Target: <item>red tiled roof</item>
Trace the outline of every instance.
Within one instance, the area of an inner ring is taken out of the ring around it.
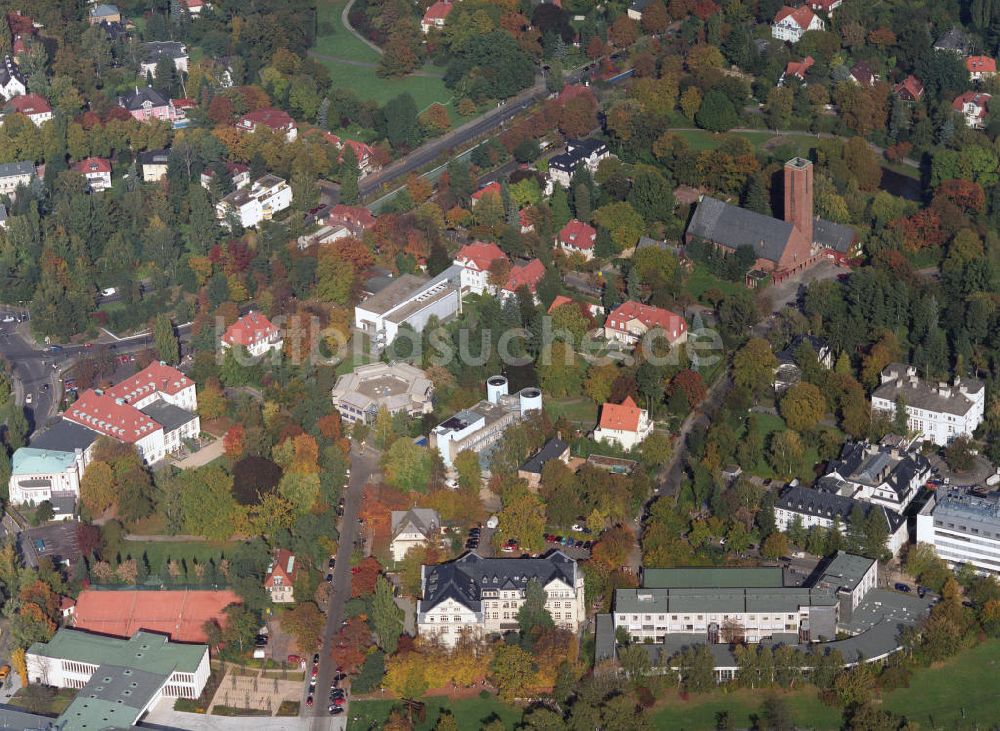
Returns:
[[[337,204],[331,211],[329,215],[329,219],[331,223],[349,224],[360,227],[364,229],[369,229],[375,225],[376,219],[366,207],[360,206],[350,206],[343,204]]]
[[[991,95],[983,93],[968,91],[955,98],[952,105],[954,110],[962,112],[965,104],[970,103],[979,107],[978,116],[985,117],[988,110],[988,104],[991,98]]]
[[[41,96],[37,94],[28,94],[14,97],[6,104],[10,110],[28,115],[51,113],[52,109],[48,102]]]
[[[602,406],[600,424],[600,429],[636,432],[639,426],[639,422],[642,410],[638,407],[631,397],[627,396],[621,404],[606,403]]]
[[[127,403],[141,399],[154,393],[161,392],[172,396],[193,385],[193,381],[175,368],[160,362],[153,362],[140,372],[107,389],[104,393],[113,398],[123,399]]]
[[[262,313],[250,312],[229,326],[222,337],[223,341],[231,345],[240,345],[244,347],[249,347],[257,342],[266,341],[278,334],[278,330]]]
[[[924,87],[922,82],[916,76],[909,75],[894,88],[895,93],[899,94],[904,90],[913,98],[919,100],[922,96],[924,92]]]
[[[66,596],[61,596],[60,609],[63,611],[74,608],[76,605],[76,601],[70,597]]]
[[[494,261],[507,258],[503,251],[495,244],[476,241],[471,244],[467,244],[460,249],[456,256],[456,260],[462,262],[468,262],[474,265],[480,271],[487,271]]]
[[[187,98],[179,98],[177,99],[172,99],[172,103],[175,108],[180,109],[188,109],[193,108],[197,106],[197,102],[195,100]]]
[[[997,69],[996,60],[987,56],[970,56],[965,59],[967,70],[971,73],[996,73]]]
[[[67,408],[63,415],[67,419],[102,434],[126,443],[134,443],[162,428],[159,424],[142,412],[129,404],[119,401],[107,394],[100,394],[89,388],[81,394],[79,399]]]
[[[207,591],[191,590],[148,591],[127,590],[120,591],[106,591],[87,589],[77,599],[75,628],[121,637],[130,637],[139,629],[168,634],[173,641],[188,642],[204,642],[208,639],[203,628],[207,621],[214,620],[224,627],[226,618],[225,610],[229,605],[242,603],[240,597],[230,590]]]
[[[557,295],[552,302],[546,313],[551,315],[558,307],[567,304],[572,304],[575,302],[570,297],[563,295]]]
[[[815,15],[811,9],[804,5],[797,8],[793,8],[786,6],[781,8],[775,16],[774,23],[778,23],[789,17],[802,29],[807,29],[813,20]]]
[[[270,588],[274,584],[273,576],[281,576],[289,585],[293,583],[297,575],[298,567],[294,556],[288,549],[280,548],[275,551],[273,557],[273,562],[267,573],[264,583],[266,588]]]
[[[453,5],[451,2],[446,2],[440,0],[429,6],[423,17],[424,23],[430,23],[437,20],[443,20],[448,16],[452,9]]]
[[[111,162],[107,159],[96,157],[91,157],[80,161],[74,165],[74,171],[80,173],[110,173],[112,170]]]
[[[578,97],[585,96],[593,97],[591,90],[587,86],[580,84],[567,84],[559,94],[557,101],[562,105],[569,101]]]
[[[186,6],[187,9],[191,10],[191,9],[203,7],[204,3],[204,0],[181,0],[182,4]]]
[[[494,181],[474,192],[471,196],[472,199],[479,200],[487,193],[493,193],[500,194],[501,190],[501,186],[499,182]]]
[[[682,317],[670,311],[650,305],[646,305],[633,301],[628,301],[615,308],[607,317],[605,327],[622,332],[626,332],[626,326],[631,321],[637,319],[649,328],[661,328],[668,333],[677,332],[679,336],[686,331],[686,322]]]
[[[522,286],[526,286],[530,292],[534,294],[538,283],[544,275],[545,271],[544,266],[540,260],[536,258],[524,265],[520,266],[515,266],[511,271],[504,289],[511,292],[515,292]]]
[[[572,218],[559,232],[559,240],[562,245],[584,250],[588,250],[593,248],[596,238],[596,230],[587,224]]]
[[[839,6],[843,0],[811,0],[810,4],[813,9],[824,10],[822,11],[828,12],[833,8]]]
[[[803,80],[808,71],[814,64],[814,60],[811,56],[807,56],[806,58],[800,61],[789,61],[786,66],[785,75],[788,76],[795,76]]]
[[[264,108],[249,113],[243,116],[238,123],[242,128],[253,128],[259,125],[263,125],[275,130],[281,130],[295,128],[295,122],[293,118],[284,111],[271,108]]]

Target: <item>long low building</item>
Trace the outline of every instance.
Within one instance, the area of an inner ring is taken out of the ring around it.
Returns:
[[[339,377],[331,393],[333,403],[344,421],[350,423],[360,422],[372,424],[381,408],[385,408],[392,415],[403,413],[414,417],[431,413],[432,409],[433,384],[424,371],[406,363],[379,363],[357,366],[352,372]]]
[[[697,636],[709,644],[748,642],[757,643],[774,637],[791,635],[805,643],[835,639],[840,622],[849,620],[859,603],[877,582],[877,561],[840,552],[808,586],[785,586],[781,568],[702,568],[646,569],[641,589],[616,589],[613,616],[615,631],[622,627],[635,642],[661,643],[671,635]]]
[[[58,719],[46,719],[65,731],[89,731],[95,729],[127,728],[135,724],[160,698],[198,698],[201,694],[210,676],[208,645],[188,645],[171,642],[163,635],[140,631],[128,639],[113,638],[70,629],[60,629],[48,643],[34,643],[26,653],[28,683],[76,689],[80,692]]]

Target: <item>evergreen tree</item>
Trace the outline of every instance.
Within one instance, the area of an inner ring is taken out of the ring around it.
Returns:
[[[154,342],[160,359],[170,364],[177,364],[179,360],[179,344],[169,314],[161,313],[156,316],[154,327]]]
[[[555,230],[560,230],[571,218],[571,214],[566,190],[556,182],[549,203],[552,215],[552,225]]]
[[[771,216],[772,212],[763,178],[760,173],[755,173],[747,178],[743,194],[743,207],[766,216]]]
[[[359,176],[358,163],[353,149],[349,146],[344,149],[341,159],[340,167],[341,171],[341,177],[340,198],[342,203],[349,205],[353,205],[357,204],[359,197]]]
[[[591,215],[591,189],[585,184],[579,183],[573,187],[573,204],[576,219],[585,222],[589,222]]]

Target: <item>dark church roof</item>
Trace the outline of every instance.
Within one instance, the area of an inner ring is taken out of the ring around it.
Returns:
[[[786,248],[793,229],[790,223],[729,204],[709,196],[704,196],[698,205],[687,231],[688,234],[735,250],[743,246],[753,247],[758,257],[778,263]]]
[[[856,239],[856,232],[851,227],[835,223],[819,218],[815,218],[813,226],[814,241],[828,249],[843,253],[848,253]]]

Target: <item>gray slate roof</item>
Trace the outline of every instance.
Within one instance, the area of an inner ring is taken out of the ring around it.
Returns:
[[[436,510],[423,508],[412,508],[406,511],[391,511],[391,531],[393,538],[404,532],[418,532],[424,536],[428,536],[440,528],[441,522]]]
[[[166,106],[170,103],[168,97],[150,86],[137,88],[120,98],[120,105],[130,111],[141,110],[147,101],[154,107]]]
[[[894,457],[890,448],[873,448],[865,442],[848,442],[843,448],[840,458],[830,462],[827,469],[829,475],[835,473],[849,482],[872,486],[886,486],[902,498],[909,492],[911,482],[917,474],[928,471],[930,467],[928,460],[921,455],[907,453]]]
[[[569,445],[563,440],[556,438],[552,438],[535,454],[530,457],[520,469],[531,474],[541,474],[542,469],[547,462],[553,459],[557,459],[567,450]]]
[[[21,72],[17,63],[9,56],[5,56],[2,65],[0,65],[0,86],[6,86],[12,78],[17,80],[26,86],[26,80]]]
[[[163,149],[144,151],[139,154],[139,160],[142,165],[166,165],[169,161],[170,150],[167,148]]]
[[[895,402],[897,396],[902,396],[907,406],[935,412],[964,416],[972,407],[972,401],[959,391],[960,387],[965,387],[969,393],[977,393],[986,386],[980,379],[968,377],[958,380],[950,387],[951,395],[943,395],[935,383],[916,377],[914,367],[899,363],[891,363],[881,374],[882,384],[874,390],[872,396]]]
[[[31,448],[62,452],[73,452],[77,449],[85,450],[97,439],[97,434],[83,426],[61,418],[57,423],[31,436],[30,443]]]
[[[710,196],[704,196],[698,205],[687,230],[687,234],[734,249],[744,246],[752,247],[759,257],[777,263],[785,250],[793,229],[790,223],[729,204]]]
[[[32,161],[26,160],[17,162],[0,164],[0,178],[27,175],[33,175],[36,170]]]
[[[848,253],[857,237],[856,232],[849,226],[831,222],[818,217],[814,219],[813,230],[814,242],[820,244],[827,248],[842,253]]]
[[[883,506],[857,500],[822,489],[823,479],[818,482],[817,489],[800,486],[789,486],[782,491],[774,507],[798,513],[829,519],[837,518],[842,526],[846,526],[855,506],[859,506],[866,517],[873,511],[884,517],[890,535],[894,533],[906,519],[898,513]]]
[[[140,410],[163,427],[165,433],[169,433],[194,420],[197,415],[168,402],[158,399]]]

